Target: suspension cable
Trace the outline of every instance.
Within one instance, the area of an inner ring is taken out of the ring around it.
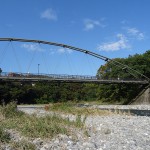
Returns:
[[[44,64],[46,70],[49,75],[51,71],[49,69],[47,64],[48,64],[47,60],[43,52],[42,53],[42,60]],[[39,46],[43,51],[43,48],[41,44],[39,42]]]
[[[66,59],[68,62],[68,69],[70,70],[71,74],[74,74],[72,69],[74,68],[71,66],[71,65],[69,57],[67,51],[67,49],[64,49],[65,52],[64,53],[66,57]]]
[[[112,65],[116,66],[122,70],[124,70],[124,68],[123,68],[119,65],[114,63],[114,61],[108,61],[108,64],[114,64]],[[134,77],[137,78],[137,76],[134,76],[136,75],[130,72],[130,71],[126,69],[125,71],[127,72]]]
[[[34,50],[30,61],[29,62],[28,66],[27,67],[27,73],[29,73],[30,68],[34,59],[36,54],[36,49],[35,52]]]
[[[1,65],[5,57],[7,50],[8,46],[9,48],[10,42],[8,42],[4,49],[2,51],[0,62]]]
[[[15,49],[11,41],[11,45],[13,52],[15,58],[20,72],[22,72],[21,66],[19,62],[19,60],[16,53]]]

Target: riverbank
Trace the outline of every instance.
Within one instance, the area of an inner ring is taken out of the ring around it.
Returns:
[[[60,134],[57,135],[51,139],[45,138],[46,139],[40,138],[25,138],[29,141],[34,145],[36,150],[48,150],[52,149],[59,150],[65,149],[63,150],[124,150],[150,150],[150,128],[149,130],[150,122],[150,117],[144,116],[133,116],[132,114],[120,113],[114,112],[116,113],[112,113],[101,115],[90,115],[86,116],[84,124],[86,133],[81,129],[71,128],[75,131],[74,135]],[[27,113],[31,115],[33,114],[38,117],[42,117],[44,115],[53,115],[52,111],[45,111],[44,107],[40,109],[39,107],[35,109],[32,107],[28,108],[25,106],[18,108]],[[57,112],[55,115],[58,115],[63,118],[68,118],[68,120],[73,120],[77,117],[74,115],[70,115]],[[132,110],[133,109],[137,108],[137,110],[144,109],[148,109],[149,111],[149,106],[132,106]],[[11,135],[12,135],[13,139],[18,139],[22,137],[17,134],[10,131]],[[118,107],[126,109],[131,109],[131,106],[116,106],[118,110]],[[88,107],[93,107],[89,109],[94,109],[98,106],[88,106]],[[106,106],[111,109],[116,107],[111,106]],[[99,106],[100,107],[107,108],[102,106]]]

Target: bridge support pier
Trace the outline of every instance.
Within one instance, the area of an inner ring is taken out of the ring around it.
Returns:
[[[139,93],[137,97],[129,104],[134,105],[150,105],[150,85],[149,85],[143,89],[141,93]]]

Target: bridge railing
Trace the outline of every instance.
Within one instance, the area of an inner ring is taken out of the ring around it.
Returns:
[[[75,80],[82,81],[80,80],[84,81],[82,80],[91,81],[100,81],[105,82],[103,81],[116,82],[133,82],[131,81],[136,82],[136,81],[139,82],[146,82],[146,80],[136,79],[126,79],[122,78],[118,79],[114,78],[102,79],[95,77],[97,76],[81,75],[75,75],[59,74],[45,74],[39,73],[41,74],[32,73],[28,73],[12,72],[3,72],[0,74],[0,78],[3,79],[34,79],[41,80],[39,79],[48,80]]]
[[[9,78],[10,77],[26,78],[45,78],[60,79],[82,79],[93,80],[97,80],[97,77],[96,76],[82,75],[75,75],[59,74],[45,74],[39,73],[41,74],[32,73],[28,73],[12,72],[2,72],[0,76],[3,77]]]

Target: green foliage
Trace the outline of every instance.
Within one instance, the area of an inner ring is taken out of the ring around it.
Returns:
[[[84,84],[76,83],[70,84],[72,83],[36,83],[35,86],[30,85],[32,84],[26,83],[13,83],[1,82],[0,89],[0,104],[3,104],[3,102],[8,103],[11,101],[15,101],[19,104],[35,104],[37,103],[44,104],[52,102],[56,103],[57,102],[76,101],[84,100],[83,97],[87,95],[85,90],[84,89],[85,86],[87,86],[86,89],[88,89],[88,85]],[[85,101],[87,99],[89,98],[85,97]]]
[[[100,99],[104,99],[104,101],[115,102],[127,104],[131,99],[135,98],[135,96],[145,87],[143,87],[140,85],[126,84],[122,84],[118,85],[112,84],[114,85],[102,85],[98,94],[99,94],[98,97]],[[118,65],[112,61],[110,61],[105,64],[98,69],[97,76],[102,79],[111,79],[126,80],[130,79],[139,80],[145,80],[146,78],[137,73],[133,72],[133,71],[126,68],[118,67]],[[134,56],[130,56],[127,58],[118,58],[114,59],[114,60],[119,62],[132,68],[138,72],[150,78],[150,50],[143,54],[135,54]]]

